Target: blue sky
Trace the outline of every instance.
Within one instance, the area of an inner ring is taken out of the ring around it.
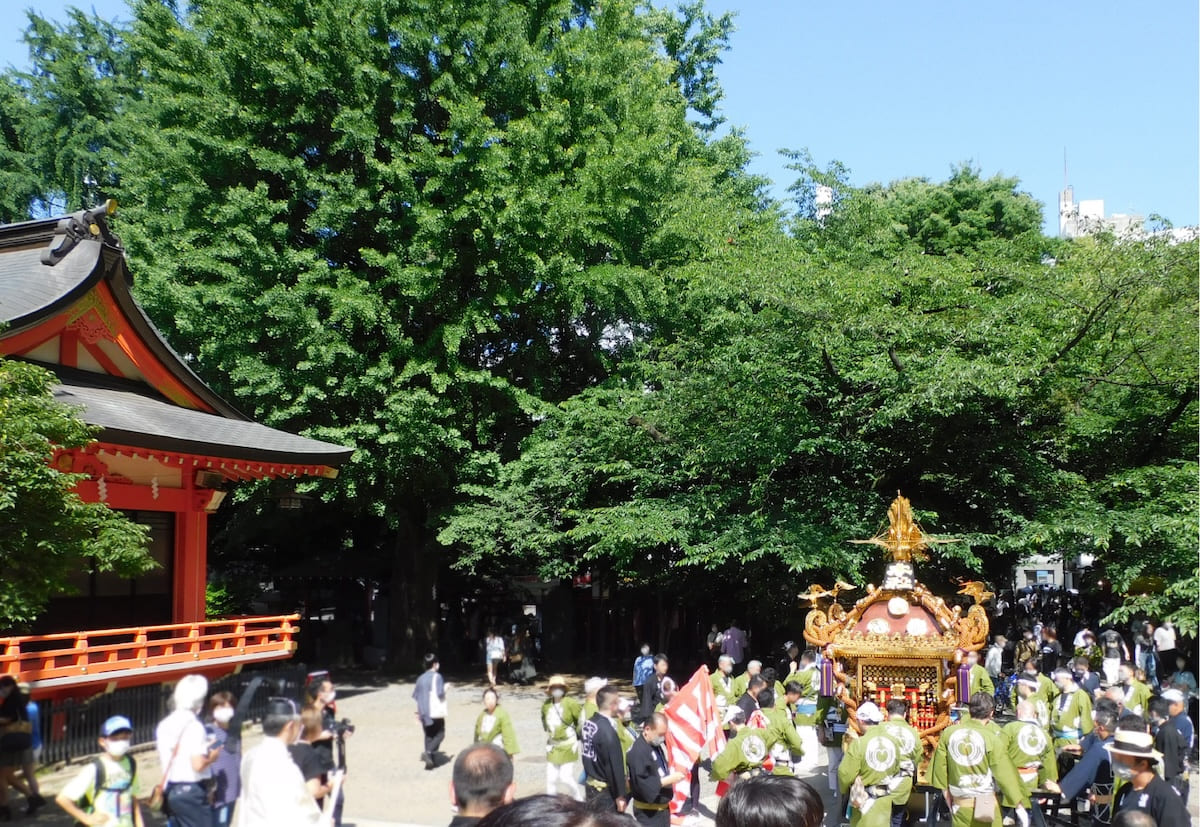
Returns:
[[[775,150],[807,147],[821,166],[836,158],[849,167],[856,185],[914,176],[944,179],[954,163],[971,161],[987,176],[999,172],[1021,178],[1022,187],[1047,206],[1047,230],[1057,232],[1057,197],[1063,183],[1063,150],[1077,198],[1103,198],[1107,212],[1159,213],[1179,225],[1198,224],[1200,85],[1198,81],[1198,5],[1190,0],[1148,0],[1142,3],[1009,0],[994,3],[910,0],[906,3],[796,0],[708,0],[712,12],[736,11],[738,28],[720,71],[727,123],[743,128],[757,153],[752,169],[772,179],[781,198],[793,176]],[[24,15],[7,15],[0,24],[0,65],[24,65],[28,56],[19,41]],[[35,4],[42,15],[61,20],[64,7],[78,5],[107,17],[129,17],[123,0],[95,0],[89,3],[41,0]]]

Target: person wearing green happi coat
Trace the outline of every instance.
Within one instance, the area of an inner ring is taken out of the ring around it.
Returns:
[[[1000,822],[1001,817],[995,789],[999,788],[1001,801],[1021,802],[1024,791],[1002,733],[989,725],[994,711],[994,698],[982,692],[971,697],[968,706],[970,717],[942,732],[930,766],[929,783],[942,791],[950,808],[954,827],[985,827]]]
[[[815,654],[811,649],[801,653],[799,669],[789,677],[788,685],[797,685],[800,690],[800,697],[793,706],[794,724],[804,746],[804,756],[800,764],[800,769],[809,770],[815,767],[819,752],[819,740],[817,734],[817,725],[823,719],[824,711],[820,694],[821,678],[820,670],[815,664]]]
[[[969,667],[968,688],[969,686],[968,698],[979,692],[984,692],[990,695],[994,695],[995,687],[991,677],[983,666],[979,664],[979,651],[966,652],[965,662]]]
[[[628,774],[628,753],[638,735],[632,720],[633,702],[626,698],[622,698],[618,704],[619,719],[615,721],[617,736],[621,746],[622,760]]]
[[[774,692],[765,688],[759,696],[760,711],[766,720],[767,744],[774,762],[773,774],[792,775],[794,762],[803,755],[804,746],[797,732],[783,700],[777,701]]]
[[[1049,704],[1038,693],[1039,685],[1036,680],[1031,680],[1023,676],[1016,683],[1014,688],[1015,698],[1014,707],[1022,701],[1028,701],[1033,704],[1039,725],[1049,731],[1051,720]]]
[[[908,722],[908,702],[900,698],[892,698],[886,702],[885,707],[888,719],[879,726],[901,746],[901,768],[907,776],[905,783],[898,787],[895,793],[896,805],[903,807],[907,805],[920,762],[923,756],[923,746],[919,731]]]
[[[733,660],[729,655],[720,655],[717,672],[710,676],[710,682],[714,695],[717,708],[722,720],[727,709],[735,705],[740,695],[735,693],[737,679],[732,676]]]
[[[562,675],[554,675],[549,680],[547,690],[549,696],[541,707],[541,718],[547,738],[546,752],[547,756],[547,794],[554,795],[559,792],[558,786],[565,787],[569,795],[577,800],[583,801],[583,790],[578,780],[580,748],[579,731],[583,721],[582,708],[579,702],[565,694],[566,686]]]
[[[1133,667],[1129,664],[1123,663],[1119,666],[1118,675],[1118,686],[1123,696],[1122,704],[1125,712],[1144,716],[1148,715],[1148,706],[1151,695],[1149,687],[1135,677]]]
[[[764,763],[770,754],[766,730],[746,725],[744,712],[734,705],[727,713],[724,722],[732,732],[732,736],[718,754],[711,761],[710,778],[727,786],[718,785],[717,792],[718,796],[723,796],[728,784],[735,783],[738,778],[762,772]]]
[[[585,699],[582,706],[582,720],[586,721],[591,719],[598,711],[598,707],[596,701],[596,696],[599,690],[608,684],[607,680],[601,677],[593,676],[585,680],[584,685],[584,691]]]
[[[864,728],[864,734],[848,742],[837,773],[840,793],[850,806],[850,827],[886,827],[891,823],[893,807],[899,807],[911,791],[911,778],[903,769],[904,756],[900,745],[881,725],[884,715],[875,703],[866,700],[856,711],[857,720]]]
[[[1053,744],[1056,751],[1061,751],[1064,747],[1078,745],[1083,737],[1091,733],[1093,728],[1092,705],[1089,695],[1077,685],[1073,673],[1064,667],[1055,670],[1054,678],[1060,693],[1051,710],[1051,731],[1054,739]]]
[[[1014,807],[1020,804],[1032,812],[1038,809],[1038,805],[1032,794],[1035,789],[1043,789],[1052,792],[1060,792],[1057,783],[1058,775],[1057,762],[1052,742],[1045,729],[1038,724],[1033,703],[1026,700],[1019,703],[1016,710],[1017,719],[1003,727],[1003,733],[1009,755],[1016,768],[1024,797],[1019,801],[1006,801],[1004,805]],[[1045,823],[1035,815],[1033,823]]]
[[[734,679],[734,702],[741,698],[747,692],[751,678],[760,674],[762,670],[762,663],[758,660],[750,660],[747,664],[746,671]]]
[[[499,706],[498,692],[493,688],[487,688],[483,694],[484,710],[480,713],[475,724],[474,739],[476,743],[491,743],[500,747],[511,757],[517,754],[519,749],[514,726],[511,717],[507,711]]]
[[[1037,661],[1030,659],[1023,666],[1023,671],[1018,674],[1018,679],[1010,693],[1010,702],[1014,708],[1016,704],[1021,698],[1019,688],[1022,681],[1027,683],[1032,681],[1035,685],[1033,695],[1047,703],[1047,709],[1057,695],[1057,689],[1052,680],[1038,670]]]

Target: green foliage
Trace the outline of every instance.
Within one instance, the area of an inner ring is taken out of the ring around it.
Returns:
[[[119,176],[118,161],[128,147],[129,135],[120,116],[138,96],[137,74],[119,26],[71,8],[65,26],[56,26],[31,12],[24,38],[34,65],[30,72],[8,71],[0,80],[0,221],[25,220],[31,212],[52,214],[99,204],[112,195]]]
[[[687,4],[678,16],[633,2],[488,2],[457,4],[343,0],[176,3],[143,0],[135,5],[132,26],[113,39],[118,83],[86,53],[99,45],[79,17],[63,32],[36,21],[31,38],[75,43],[76,51],[35,51],[34,78],[8,78],[30,105],[23,129],[32,134],[32,119],[77,112],[59,79],[82,78],[84,90],[125,89],[118,102],[96,93],[110,120],[103,129],[79,126],[103,152],[120,151],[101,179],[123,205],[114,223],[128,249],[140,301],[209,382],[261,421],[360,448],[337,482],[317,486],[332,511],[325,514],[362,554],[395,549],[396,590],[415,596],[396,604],[395,615],[428,610],[428,591],[409,584],[436,566],[413,562],[436,547],[429,530],[434,513],[454,501],[461,470],[492,454],[509,457],[544,409],[604,380],[650,329],[665,322],[671,304],[661,263],[689,261],[728,236],[762,200],[762,183],[744,174],[745,144],[737,135],[707,143],[720,93],[713,74],[730,22]],[[69,163],[43,167],[44,188],[80,198]],[[688,122],[689,109],[708,121],[703,129]]]
[[[813,251],[863,263],[871,257],[892,255],[911,248],[930,256],[997,254],[1010,259],[1019,255],[1030,261],[1037,261],[1049,243],[1041,234],[1041,205],[1028,194],[1018,191],[1019,179],[997,175],[983,180],[978,169],[968,164],[954,166],[947,181],[935,183],[923,178],[902,179],[885,186],[874,184],[858,189],[849,186],[849,169],[835,161],[823,170],[816,166],[807,150],[786,152],[799,176],[789,189],[798,207],[793,232]],[[832,189],[833,202],[821,210],[815,199],[819,185]]]
[[[469,549],[461,565],[488,568],[508,554],[557,575],[577,565],[606,565],[638,581],[672,581],[688,565],[722,572],[745,563],[764,580],[785,577],[796,583],[813,570],[869,579],[880,566],[846,539],[870,536],[897,489],[911,497],[927,530],[964,537],[963,544],[939,547],[938,577],[981,572],[998,584],[1008,583],[1013,563],[1030,552],[1075,557],[1082,549],[1096,553],[1120,594],[1149,572],[1164,572],[1165,593],[1127,600],[1122,615],[1148,611],[1194,630],[1196,519],[1196,355],[1194,278],[1197,246],[1088,240],[1060,247],[1055,263],[1031,263],[1025,248],[1002,237],[976,239],[970,256],[930,256],[915,242],[867,259],[859,249],[849,264],[812,253],[809,240],[756,239],[729,247],[721,257],[677,270],[683,312],[692,322],[671,337],[652,341],[614,378],[558,406],[526,441],[516,460],[484,466],[479,482],[463,489],[474,501],[453,511],[440,537]]]
[[[24,363],[0,359],[0,559],[4,560],[5,576],[0,582],[0,628],[16,628],[35,619],[51,597],[61,594],[70,576],[79,571],[112,571],[132,577],[155,565],[146,548],[146,529],[100,503],[83,503],[71,489],[81,476],[62,473],[49,465],[54,448],[81,448],[93,439],[90,428],[71,409],[55,401],[51,392],[52,375],[46,370]]]

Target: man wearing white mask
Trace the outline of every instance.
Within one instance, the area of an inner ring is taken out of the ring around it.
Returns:
[[[301,730],[299,710],[294,701],[284,698],[270,698],[262,725],[264,738],[258,746],[248,751],[242,763],[241,774],[243,793],[237,804],[232,827],[271,827],[313,825],[317,827],[330,827],[333,815],[322,814],[311,794],[298,767],[288,751],[288,746],[298,740]],[[331,810],[341,783],[339,770],[331,774],[332,792],[326,798]]]

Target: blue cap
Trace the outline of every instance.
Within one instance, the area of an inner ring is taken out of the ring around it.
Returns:
[[[129,719],[125,716],[115,715],[106,720],[102,726],[101,737],[108,737],[117,732],[125,730],[132,731],[133,727]]]

